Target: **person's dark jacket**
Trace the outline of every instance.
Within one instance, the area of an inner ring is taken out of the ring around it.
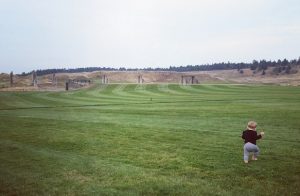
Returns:
[[[256,140],[261,139],[262,137],[261,135],[257,135],[257,132],[252,130],[245,130],[244,132],[243,130],[242,138],[243,138],[245,143],[249,142],[255,145],[256,145]]]

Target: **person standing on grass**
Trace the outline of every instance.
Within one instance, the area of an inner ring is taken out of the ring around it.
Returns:
[[[259,155],[259,149],[257,145],[256,144],[256,140],[261,139],[264,134],[264,132],[262,132],[259,134],[258,135],[256,131],[257,123],[254,121],[249,121],[247,127],[248,128],[244,131],[243,132],[242,137],[244,140],[244,162],[247,163],[248,163],[249,155],[251,152],[253,153],[252,160],[257,160],[257,156]]]

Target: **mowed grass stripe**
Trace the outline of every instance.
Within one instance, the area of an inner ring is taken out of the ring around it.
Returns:
[[[145,149],[147,153],[151,152],[151,154],[147,154],[147,156],[150,156],[149,159],[142,159],[147,162],[143,163],[143,167],[137,166],[133,166],[141,162],[143,160],[138,161],[133,159],[137,155],[140,153],[144,155],[144,151],[140,152],[141,149],[136,147],[138,146],[131,141],[134,141],[131,139],[135,138],[134,142],[135,141],[138,141],[138,143],[145,143],[145,141],[149,141],[149,137],[147,138],[132,136],[131,132],[130,135],[125,134],[126,138],[129,136],[132,138],[128,138],[131,142],[132,147],[128,146],[127,149],[129,151],[126,156],[127,157],[123,157],[123,153],[119,155],[118,156],[123,158],[124,159],[111,160],[109,161],[110,165],[113,162],[117,162],[120,164],[116,166],[123,169],[124,165],[129,165],[140,168],[143,168],[143,172],[147,171],[147,168],[158,167],[158,169],[157,173],[152,177],[156,176],[155,178],[159,177],[160,175],[160,171],[162,169],[159,162],[170,169],[174,168],[165,163],[166,159],[171,159],[167,157],[165,157],[166,155],[170,156],[170,153],[165,154],[161,154],[161,150],[162,146],[158,146],[157,143],[153,144],[151,148],[155,147],[158,151],[159,155],[164,157],[162,162],[161,163],[161,158],[157,157],[150,158],[153,152],[155,156],[155,152],[152,148],[150,152],[148,147]],[[77,165],[82,162],[83,159],[86,167],[89,160],[89,156],[78,156],[77,154],[70,156],[70,153],[60,153],[62,149],[56,149],[55,151],[42,149],[41,147],[34,148],[27,145],[22,145],[22,150],[26,149],[30,151],[30,152],[24,154],[32,154],[32,152],[37,155],[49,157],[50,156],[56,160],[63,158],[62,162],[63,161],[67,161],[68,159],[68,163],[72,163]],[[110,151],[109,155],[113,155],[119,151],[117,150],[116,150],[114,146],[111,146],[108,150]],[[121,134],[117,133],[115,135],[117,143],[121,144],[124,142],[120,139],[120,135]],[[159,141],[166,142],[168,142],[167,139],[162,137],[158,136]],[[92,173],[96,173],[94,172],[98,169],[94,167],[90,168],[89,163],[88,166],[91,170]],[[76,145],[71,148],[67,148],[68,151],[72,149],[72,151],[77,150]],[[64,143],[68,143],[69,138],[63,138],[66,140],[60,139]],[[172,148],[172,146],[167,146],[167,149],[171,150],[174,146],[174,144]],[[107,149],[103,149],[103,146],[99,146],[105,153]],[[147,175],[145,175],[146,179],[143,179],[147,181],[149,177],[148,173]],[[179,158],[175,155],[175,154],[171,156],[177,159]],[[130,172],[131,173],[132,171],[126,168],[126,172]],[[124,140],[125,144],[125,148],[127,146],[127,142],[125,141]],[[74,142],[74,145],[79,144],[81,144],[77,142]],[[177,165],[178,161],[176,161],[176,168],[180,166]],[[133,152],[131,151],[135,149],[139,151]],[[151,142],[153,141],[157,141],[157,139],[153,139],[155,140],[150,140]],[[114,152],[111,152],[112,147],[114,150]],[[183,137],[178,137],[179,139],[183,139]],[[54,147],[62,145],[57,145],[53,145]],[[124,152],[124,147],[122,147],[122,152],[123,150]],[[103,137],[103,134],[101,134],[101,137]],[[139,179],[141,180],[141,178],[139,175]],[[175,181],[177,181],[181,178],[179,178]],[[61,156],[56,156],[58,154]],[[100,162],[102,166],[104,165]],[[175,138],[174,139],[171,138],[173,141]],[[188,142],[186,145],[188,146]],[[117,171],[119,171],[118,168]],[[98,152],[97,148],[96,149]]]
[[[113,85],[96,85],[91,88],[77,91],[44,93],[38,92],[17,95],[4,93],[0,102],[0,108],[15,108],[14,104],[26,105],[27,110],[0,110],[0,144],[1,148],[0,155],[0,194],[11,195],[68,195],[72,194],[129,195],[241,195],[298,195],[300,191],[298,186],[300,166],[300,134],[298,117],[300,113],[299,87],[263,86],[243,86],[219,85],[215,86],[195,85],[186,88],[175,85],[170,85],[162,90],[158,84],[151,84],[144,87],[129,84],[118,92],[114,91],[120,84]],[[267,137],[257,143],[261,149],[260,161],[244,166],[242,159],[242,148],[243,144],[240,135],[249,119],[258,121],[259,129],[264,128]],[[50,107],[29,109],[38,105]],[[75,102],[66,103],[69,98]],[[152,101],[148,96],[145,92],[151,94]]]

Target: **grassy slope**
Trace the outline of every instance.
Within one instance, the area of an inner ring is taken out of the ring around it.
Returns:
[[[300,97],[300,87],[225,85],[208,85],[184,86],[160,84],[162,85],[112,85],[71,92],[34,92],[0,93],[0,194],[54,194],[77,194],[132,195],[136,194],[209,195],[288,195],[299,195],[300,169]],[[242,159],[242,142],[240,135],[248,120],[254,119],[259,123],[259,129],[263,128],[267,136],[257,143],[261,149],[261,156],[258,161],[244,166]]]

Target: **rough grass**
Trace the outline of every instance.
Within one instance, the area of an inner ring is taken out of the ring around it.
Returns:
[[[116,85],[98,86],[84,90],[68,92],[36,92],[0,93],[0,195],[156,195],[299,195],[300,169],[300,87],[229,85],[205,85],[183,86],[162,84],[150,85]],[[264,139],[258,142],[262,154],[258,161],[243,165],[242,144],[240,135],[249,120],[256,120],[259,125],[258,129],[264,129],[266,134]]]

